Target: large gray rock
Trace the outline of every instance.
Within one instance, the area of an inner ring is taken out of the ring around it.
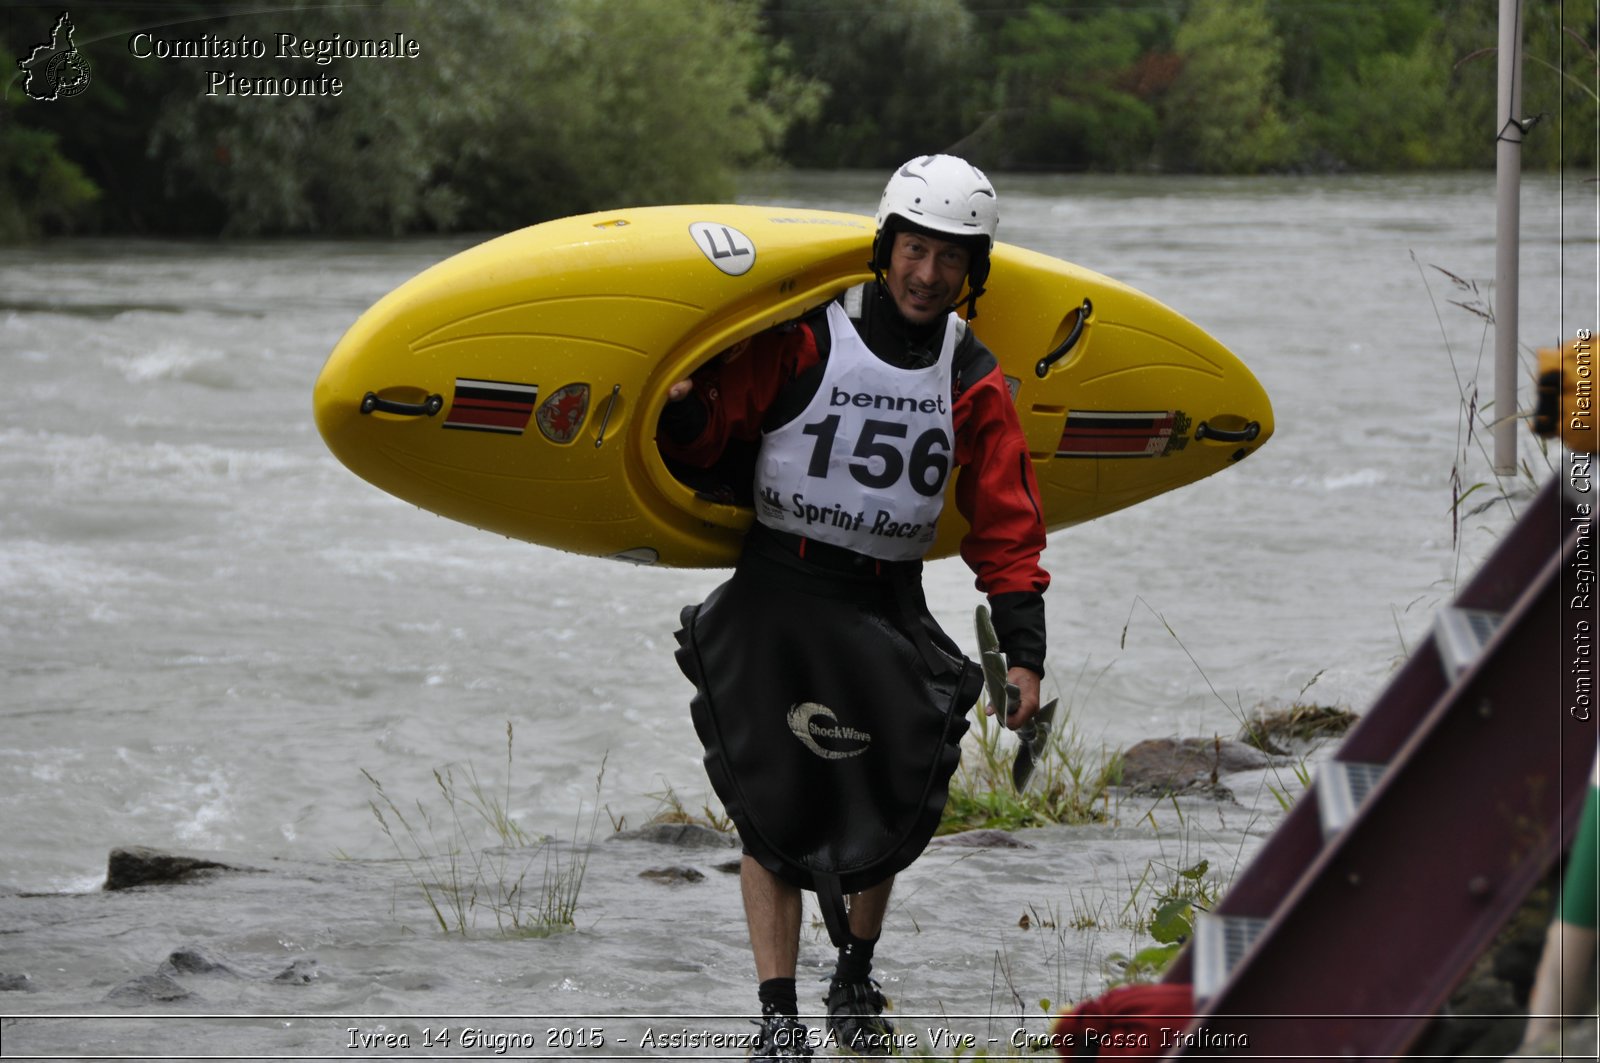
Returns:
[[[643,841],[683,848],[729,848],[738,845],[737,839],[733,834],[719,831],[699,824],[687,823],[651,823],[636,829],[613,834],[609,840],[624,840]]]
[[[107,1000],[136,1005],[140,1004],[172,1002],[190,998],[194,995],[169,974],[159,972],[132,979],[119,985],[108,993]]]
[[[167,884],[191,881],[218,871],[233,871],[242,869],[207,859],[168,853],[140,846],[116,848],[110,853],[105,890],[112,891],[147,885]]]
[[[935,837],[929,843],[929,848],[948,847],[984,849],[1034,849],[1033,845],[1023,841],[1006,831],[994,829],[975,829],[967,831]]]
[[[227,962],[217,957],[199,945],[189,945],[177,949],[170,953],[159,973],[176,974],[220,974],[237,977],[239,973]]]
[[[704,873],[695,868],[682,866],[667,867],[646,869],[640,873],[639,877],[669,885],[690,884],[704,881],[705,877]]]
[[[132,997],[141,992],[166,992],[175,987],[187,991],[180,980],[196,976],[217,976],[236,979],[265,980],[293,984],[310,984],[318,980],[321,974],[318,959],[307,956],[297,957],[287,966],[270,975],[259,964],[239,963],[230,958],[221,957],[200,945],[186,945],[172,951],[154,973],[125,984],[123,997]]]
[[[1215,738],[1161,738],[1139,742],[1125,751],[1122,760],[1122,784],[1142,793],[1177,793],[1201,790],[1214,786],[1221,776],[1242,771],[1266,768],[1273,762],[1266,753],[1240,742]]]
[[[292,984],[310,984],[316,982],[320,977],[320,968],[318,960],[312,957],[300,957],[293,960],[289,966],[274,976],[273,982]]]

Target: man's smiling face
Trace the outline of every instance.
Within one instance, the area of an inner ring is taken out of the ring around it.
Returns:
[[[887,289],[901,315],[912,324],[926,324],[936,319],[952,306],[963,289],[970,265],[970,251],[963,244],[913,232],[897,232],[895,236],[885,280]]]

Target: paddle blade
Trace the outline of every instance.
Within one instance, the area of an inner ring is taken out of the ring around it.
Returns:
[[[987,605],[981,604],[976,607],[975,620],[976,633],[988,704],[997,716],[1002,727],[1020,702],[1020,691],[1006,680],[1008,670],[1006,660],[999,647],[999,642]]]
[[[1025,789],[1038,760],[1042,759],[1047,751],[1054,718],[1058,707],[1058,699],[1051,699],[1029,722],[1017,730],[1022,743],[1013,764],[1012,779],[1016,791],[1020,793]]]

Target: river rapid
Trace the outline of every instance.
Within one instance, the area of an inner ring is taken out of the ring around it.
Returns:
[[[10,249],[0,265],[0,374],[9,396],[0,439],[0,970],[5,1055],[498,1056],[704,1055],[706,1031],[741,1034],[755,995],[730,853],[604,839],[678,801],[694,812],[711,800],[670,638],[680,606],[704,597],[723,573],[636,568],[509,541],[418,511],[346,473],[319,442],[309,392],[326,353],[363,309],[410,276],[480,238],[224,243],[63,240]],[[1274,401],[1277,434],[1256,456],[1216,477],[1050,538],[1048,695],[1062,696],[1078,741],[1095,751],[1160,736],[1234,736],[1246,714],[1303,700],[1362,710],[1552,465],[1524,432],[1519,447],[1530,474],[1496,481],[1470,411],[1492,401],[1493,175],[1221,179],[999,176],[1002,239],[1088,266],[1151,293],[1208,329],[1253,368]],[[1116,794],[1107,825],[1024,832],[1029,849],[936,849],[903,876],[881,951],[880,976],[925,1049],[945,1026],[999,1055],[1018,1029],[1043,1031],[1042,998],[1061,1003],[1104,987],[1107,956],[1149,944],[1132,926],[1155,881],[1206,858],[1220,886],[1273,826],[1292,770],[1234,780],[1235,800],[1169,806]],[[434,772],[459,782],[474,773],[541,849],[492,849],[536,891],[545,874],[577,868],[594,830],[573,931],[540,938],[501,935],[482,909],[469,936],[442,933],[418,884],[431,876],[400,860],[372,805],[447,816]],[[1526,177],[1522,197],[1521,320],[1525,360],[1597,321],[1594,193],[1552,177]],[[160,892],[100,893],[109,849],[122,844],[201,852],[254,871]],[[744,200],[871,213],[882,175],[846,173],[752,177]],[[954,560],[928,568],[933,611],[970,651],[971,575]],[[831,951],[813,923],[803,953],[802,1006],[815,1014]],[[171,973],[170,954],[199,947],[227,971]],[[183,994],[124,990],[163,971]],[[1461,520],[1452,516],[1452,475],[1473,492]],[[701,882],[640,876],[667,866],[697,870]]]

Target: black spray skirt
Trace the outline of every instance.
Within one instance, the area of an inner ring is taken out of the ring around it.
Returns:
[[[824,572],[789,555],[758,532],[753,534],[734,574],[701,605],[684,609],[676,659],[697,690],[690,707],[712,785],[738,830],[746,852],[789,883],[819,892],[831,934],[838,940],[843,895],[871,887],[913,863],[936,830],[960,756],[959,744],[981,685],[981,675],[929,615],[920,588],[920,565],[898,565],[885,578]]]

